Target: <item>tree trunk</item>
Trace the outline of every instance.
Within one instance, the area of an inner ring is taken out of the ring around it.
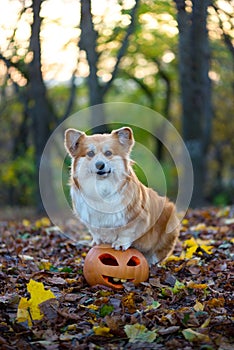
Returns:
[[[81,0],[81,17],[80,22],[81,34],[79,46],[81,50],[85,50],[89,67],[89,75],[87,80],[89,93],[89,105],[92,106],[104,103],[103,102],[103,89],[99,83],[97,73],[98,54],[96,50],[97,42],[97,37],[98,35],[94,28],[93,23],[91,9],[91,0]],[[93,134],[105,131],[102,126],[105,125],[105,115],[98,108],[96,113],[95,109],[91,109],[91,121]]]
[[[196,206],[204,204],[205,177],[206,171],[206,152],[210,141],[212,109],[211,106],[211,84],[208,76],[209,68],[209,50],[208,35],[206,27],[208,0],[192,0],[192,13],[186,11],[185,1],[181,0],[175,0],[177,7],[178,14],[179,40],[179,53],[180,57],[179,66],[180,79],[182,98],[182,107],[183,111],[182,120],[182,132],[185,143],[189,151],[193,165],[194,175],[194,187],[191,205]]]
[[[112,73],[111,79],[105,84],[101,85],[97,74],[99,57],[97,50],[97,42],[98,34],[94,28],[91,7],[91,0],[80,0],[81,8],[81,16],[80,23],[81,35],[79,45],[80,50],[85,50],[89,67],[88,85],[89,95],[89,105],[91,106],[103,104],[105,95],[110,88],[117,74],[120,62],[122,58],[125,54],[129,43],[129,39],[135,28],[135,21],[136,13],[140,0],[136,0],[134,6],[131,11],[130,18],[131,16],[131,21],[126,31],[126,33],[121,46],[116,56],[116,63]],[[99,108],[91,108],[91,116],[92,132],[95,133],[108,131],[107,130],[104,106],[99,106]]]
[[[41,56],[40,33],[41,24],[40,11],[42,0],[34,0],[32,5],[33,11],[33,22],[31,28],[30,49],[33,54],[33,58],[29,66],[29,82],[28,86],[29,104],[29,112],[31,117],[32,123],[33,140],[35,148],[35,160],[37,177],[36,180],[37,187],[36,196],[36,202],[38,211],[44,211],[43,205],[41,200],[39,188],[39,171],[41,156],[47,141],[50,135],[50,124],[52,113],[46,95],[46,88],[43,80],[41,66]],[[49,186],[51,193],[48,195],[54,196],[53,186]],[[50,162],[48,159],[47,167],[50,167]],[[52,183],[51,178],[47,180]]]

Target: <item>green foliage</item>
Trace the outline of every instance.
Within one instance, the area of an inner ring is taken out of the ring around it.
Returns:
[[[131,37],[126,55],[121,60],[120,69],[111,89],[105,97],[105,102],[133,102],[152,108],[171,120],[174,125],[179,129],[181,112],[178,72],[178,35],[175,4],[166,0],[142,0],[139,7],[135,30]],[[219,19],[209,10],[208,27],[210,36],[211,56],[211,64],[210,75],[212,80],[214,112],[212,138],[211,146],[209,151],[207,196],[216,204],[221,205],[229,203],[233,200],[233,179],[234,159],[233,155],[234,141],[234,120],[231,113],[233,109],[233,80],[230,72],[233,68],[232,56],[224,42],[219,25]],[[21,94],[19,99],[11,79],[17,81],[17,74],[12,70],[8,75],[2,62],[3,77],[0,82],[2,89],[0,102],[1,114],[1,146],[4,150],[0,156],[1,165],[0,172],[1,193],[3,196],[0,205],[4,204],[8,201],[22,205],[29,205],[34,204],[36,181],[35,165],[33,143],[31,133],[32,127],[28,133],[27,151],[12,161],[13,155],[14,141],[17,137],[17,132],[21,124],[25,106],[24,94],[27,87],[19,84],[17,88]],[[116,60],[116,56],[126,33],[130,11],[128,1],[119,1],[118,11],[122,17],[117,17],[111,22],[105,14],[93,14],[94,26],[98,34],[97,41],[97,51],[99,56],[98,75],[101,83],[109,80]],[[134,168],[141,181],[163,193],[166,185],[169,196],[176,194],[176,170],[169,156],[165,153],[161,162],[155,167],[152,163],[150,155],[146,155],[140,147],[135,147],[132,158],[137,161]],[[59,120],[63,117],[68,105],[71,90],[70,85],[59,82],[55,84],[53,79],[53,84],[47,86],[47,93],[52,109]],[[76,82],[77,88],[74,104],[70,114],[88,106],[89,97],[85,83],[87,71],[83,74],[81,68],[86,66],[85,59],[81,54]],[[13,37],[9,43],[8,58],[11,54],[15,64],[28,78],[25,70],[26,62],[30,57],[27,52],[28,45],[26,41],[19,47],[18,39]],[[144,131],[135,129],[134,132],[137,142],[146,146],[152,154],[157,154],[157,146],[150,135],[146,135]],[[70,161],[67,156],[64,162],[63,175],[63,185],[66,198],[70,201],[68,181]],[[166,109],[167,87],[164,73],[170,83],[171,95],[168,112]],[[42,53],[43,59],[43,72],[49,71],[50,67]],[[232,33],[226,16],[225,30],[231,37]],[[78,44],[79,38],[73,38],[68,39],[68,46],[76,40]],[[45,31],[48,18],[43,23]],[[27,17],[28,24],[32,20]],[[31,19],[29,10],[28,14]]]
[[[114,306],[113,305],[105,304],[103,305],[102,305],[99,311],[99,315],[102,317],[104,317],[111,314],[114,309]]]
[[[33,148],[31,147],[22,155],[18,156],[15,160],[6,162],[0,169],[0,181],[4,187],[10,190],[12,198],[10,199],[13,201],[17,198],[18,204],[23,205],[30,205],[35,204],[34,198],[35,188],[35,178],[36,174],[35,170],[34,153]]]

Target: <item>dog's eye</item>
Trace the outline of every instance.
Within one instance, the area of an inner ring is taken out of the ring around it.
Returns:
[[[106,157],[110,157],[112,154],[113,153],[109,150],[104,153],[104,154]]]
[[[95,154],[94,151],[88,151],[87,154],[87,156],[91,158],[94,157]]]

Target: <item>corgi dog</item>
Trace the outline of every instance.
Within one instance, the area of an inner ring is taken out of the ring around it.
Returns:
[[[89,136],[83,132],[75,129],[69,129],[65,131],[65,147],[72,159],[70,183],[70,190],[74,212],[88,228],[93,239],[93,244],[108,243],[115,249],[125,250],[130,247],[134,247],[143,253],[151,265],[162,261],[172,252],[179,233],[179,223],[174,204],[165,197],[159,196],[154,190],[143,185],[138,179],[132,167],[133,163],[129,157],[134,143],[132,128],[124,127],[107,134],[96,134]]]

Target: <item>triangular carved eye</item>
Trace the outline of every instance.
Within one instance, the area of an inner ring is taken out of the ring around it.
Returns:
[[[99,260],[105,265],[113,266],[117,266],[119,265],[118,262],[115,257],[110,254],[104,253],[106,254],[103,254],[99,256]]]
[[[138,257],[134,256],[132,256],[129,260],[127,264],[127,266],[135,266],[140,265],[140,259]]]

